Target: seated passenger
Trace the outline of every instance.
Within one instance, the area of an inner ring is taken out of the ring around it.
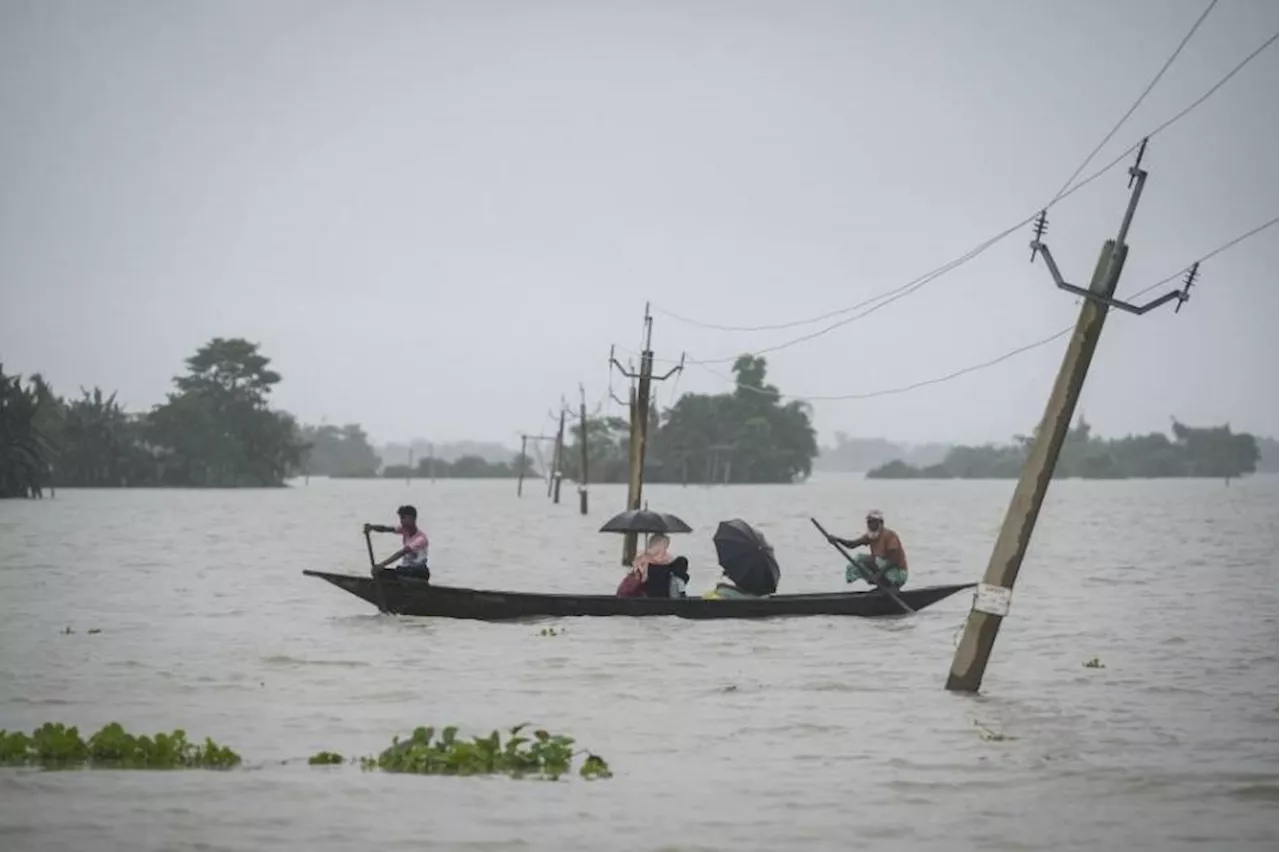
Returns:
[[[744,591],[726,574],[722,574],[714,588],[703,595],[704,599],[756,598],[761,596]]]
[[[663,534],[655,534],[649,538],[644,551],[634,559],[632,571],[639,577],[641,593],[646,597],[657,598],[685,598],[685,589],[689,580],[688,561],[685,557],[672,555],[669,551],[670,538]]]

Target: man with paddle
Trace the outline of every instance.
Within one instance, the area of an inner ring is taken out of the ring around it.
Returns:
[[[874,509],[867,513],[866,520],[867,533],[853,540],[844,539],[828,534],[828,540],[853,549],[867,544],[870,552],[860,552],[850,557],[850,563],[846,568],[846,583],[860,578],[875,586],[890,586],[901,589],[907,579],[907,560],[901,540],[897,533],[884,526],[883,513]]]
[[[394,570],[396,574],[428,580],[430,576],[428,565],[428,539],[426,533],[417,526],[417,509],[410,505],[400,506],[397,512],[400,522],[396,527],[382,525],[364,524],[364,531],[367,541],[370,532],[393,533],[402,536],[403,547],[387,558],[372,565],[374,575],[385,569],[398,559],[402,560]],[[373,561],[372,548],[370,544],[370,557]]]

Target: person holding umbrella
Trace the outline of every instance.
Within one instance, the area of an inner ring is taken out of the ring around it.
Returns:
[[[649,536],[645,550],[634,559],[632,570],[639,577],[639,588],[647,598],[685,598],[685,589],[689,580],[687,557],[673,555],[669,550],[670,540],[667,535],[660,533]]]
[[[633,559],[630,570],[619,585],[617,595],[624,597],[683,598],[689,578],[687,558],[669,553],[671,533],[691,532],[689,525],[674,515],[649,510],[647,506],[643,509],[628,510],[613,517],[602,526],[600,531],[648,536],[644,550]]]
[[[772,546],[761,532],[739,518],[720,523],[713,537],[719,563],[724,572],[714,589],[703,596],[708,599],[743,598],[768,596],[776,592],[780,576],[780,569]]]

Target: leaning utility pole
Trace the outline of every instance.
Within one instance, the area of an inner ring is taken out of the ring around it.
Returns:
[[[650,390],[652,381],[664,381],[683,369],[684,361],[683,354],[679,364],[662,376],[653,376],[652,321],[649,304],[646,303],[644,320],[645,336],[639,373],[633,373],[623,368],[611,352],[610,363],[625,377],[635,380],[631,398],[631,439],[629,445],[629,471],[627,508],[633,510],[640,509],[643,484],[643,475],[650,408]],[[622,565],[630,565],[634,559],[636,551],[636,533],[626,533],[624,538]]]
[[[946,690],[976,693],[980,686],[1002,620],[1008,613],[1012,590],[1028,546],[1110,306],[1139,315],[1177,298],[1180,305],[1187,300],[1197,267],[1193,267],[1181,290],[1174,290],[1145,305],[1137,306],[1113,299],[1128,250],[1125,240],[1148,174],[1140,165],[1147,145],[1144,138],[1134,165],[1129,169],[1131,194],[1117,237],[1104,243],[1088,290],[1065,282],[1047,246],[1041,240],[1048,222],[1043,211],[1036,222],[1031,261],[1041,254],[1057,287],[1085,298],[1077,323],[1020,476],[969,615],[946,682]]]
[[[580,434],[579,439],[581,452],[580,457],[580,468],[578,488],[579,496],[580,514],[588,515],[588,485],[589,481],[588,464],[589,454],[587,417],[584,386],[580,383]]]

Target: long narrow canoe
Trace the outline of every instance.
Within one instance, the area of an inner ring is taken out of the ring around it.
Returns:
[[[483,590],[434,585],[422,580],[395,576],[379,578],[304,570],[305,575],[320,578],[392,614],[498,621],[546,617],[589,616],[674,616],[691,619],[754,618],[809,616],[859,616],[866,617],[900,615],[902,611],[892,598],[877,590],[838,593],[775,595],[764,598],[707,600],[697,597],[678,599],[624,598],[613,595],[544,594]],[[914,610],[920,610],[976,584],[970,583],[903,589],[897,594]]]

